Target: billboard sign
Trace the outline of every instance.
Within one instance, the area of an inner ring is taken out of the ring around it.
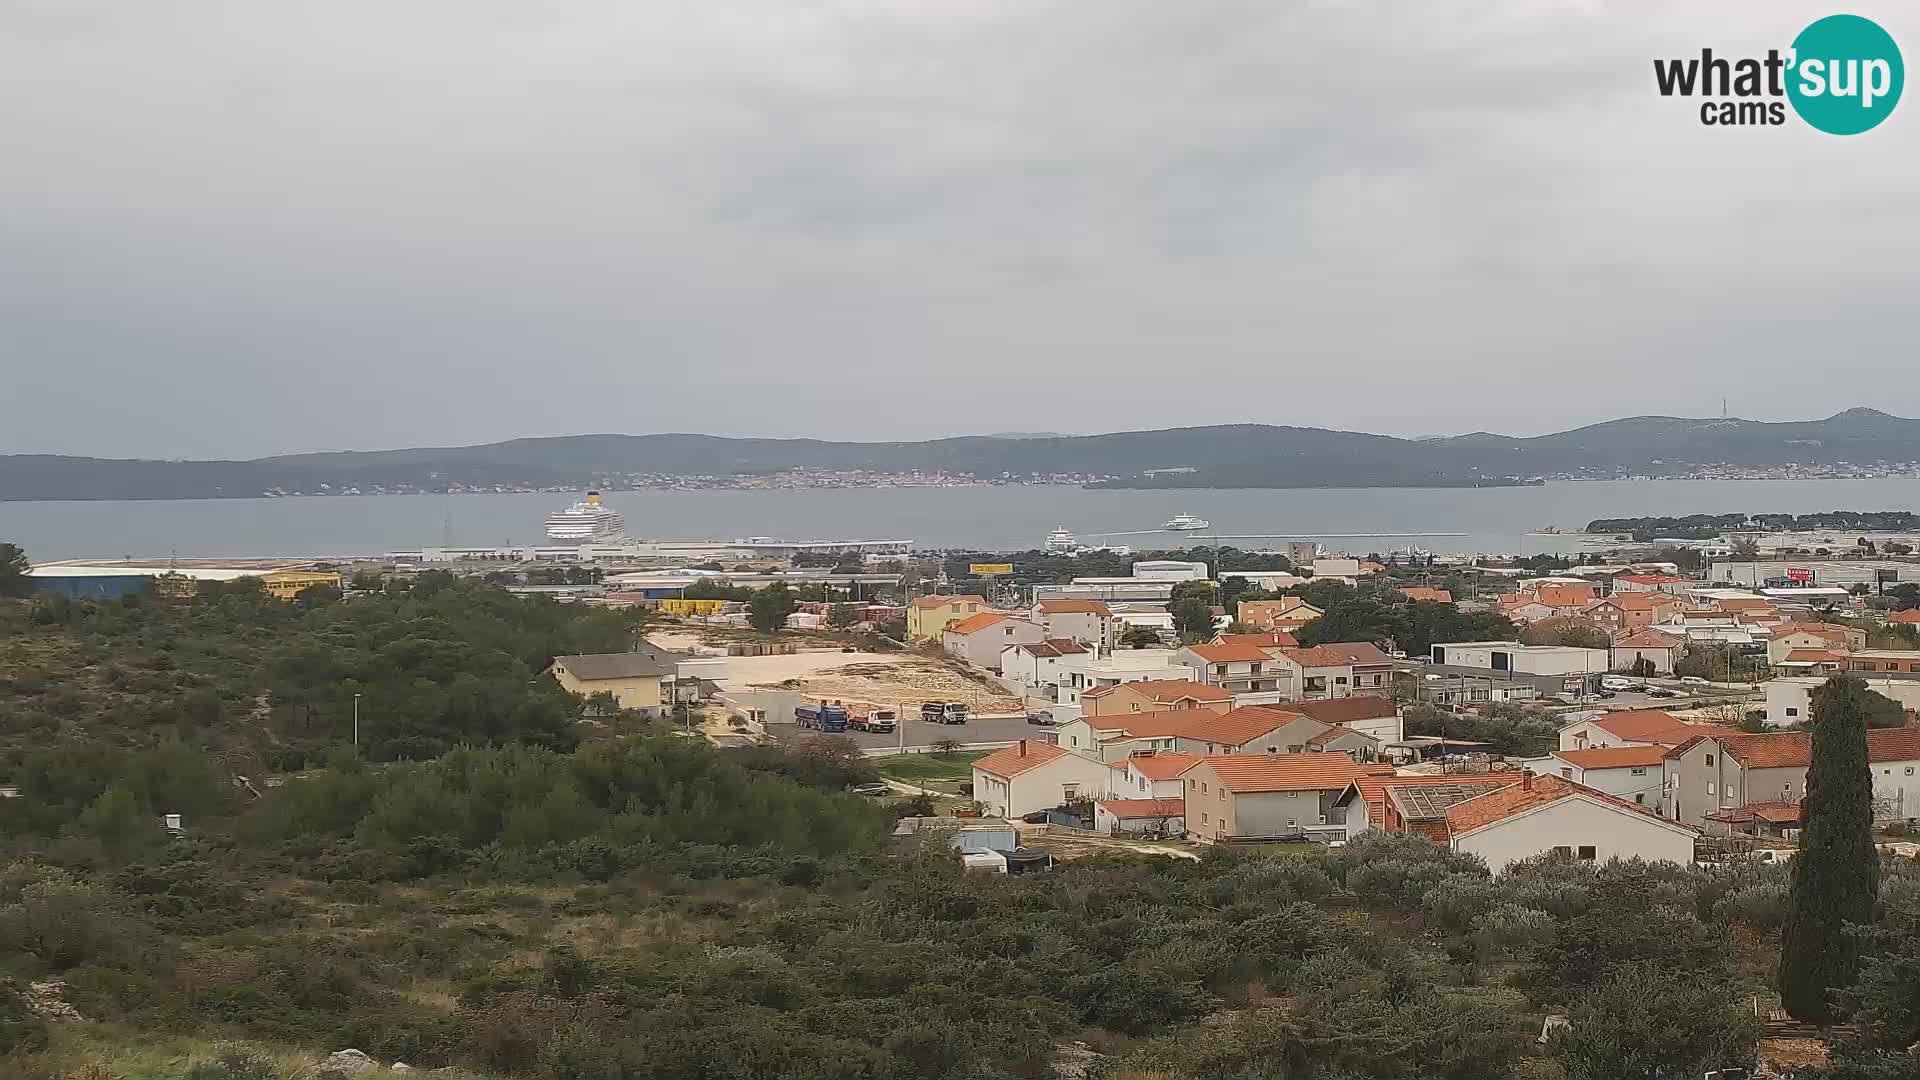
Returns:
[[[1899,579],[1899,572],[1897,568],[1879,568],[1875,570],[1875,578],[1877,583],[1882,583],[1897,582]]]
[[[1786,574],[1789,580],[1796,584],[1807,584],[1813,580],[1814,573],[1810,568],[1798,567],[1788,567]]]
[[[969,572],[976,576],[991,576],[1012,574],[1014,565],[1010,563],[974,563],[969,565]]]

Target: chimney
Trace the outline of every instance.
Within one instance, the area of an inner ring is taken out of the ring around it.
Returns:
[[[1522,782],[1523,790],[1531,791],[1533,786],[1533,772],[1529,770],[1523,770],[1522,775]]]
[[[1023,738],[1018,741],[1019,756],[1024,758],[1027,754],[1027,740]]]

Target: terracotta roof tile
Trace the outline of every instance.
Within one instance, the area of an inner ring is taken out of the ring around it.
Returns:
[[[1222,644],[1198,644],[1187,646],[1187,650],[1209,663],[1264,662],[1270,657],[1257,645]]]
[[[1119,684],[1130,688],[1151,700],[1162,703],[1187,698],[1212,702],[1231,700],[1231,692],[1189,680],[1145,680]],[[1099,688],[1083,693],[1082,698],[1100,696],[1120,688],[1116,686]]]
[[[1004,747],[974,762],[974,769],[1002,778],[1011,778],[1061,758],[1069,756],[1069,752],[1053,744],[1028,740],[1022,740],[1013,746]]]
[[[1190,769],[1209,767],[1228,790],[1241,794],[1293,791],[1337,791],[1345,789],[1360,773],[1349,755],[1342,752],[1292,754],[1249,754],[1207,757]]]
[[[1093,614],[1103,616],[1111,616],[1112,612],[1104,602],[1096,600],[1057,599],[1040,601],[1035,607],[1043,614]]]
[[[1555,750],[1552,756],[1583,769],[1602,769],[1656,766],[1662,764],[1667,752],[1666,747],[1659,745],[1649,746],[1613,747],[1582,750]]]
[[[1301,714],[1327,724],[1338,725],[1349,724],[1363,720],[1393,717],[1399,712],[1395,703],[1389,698],[1367,695],[1355,695],[1347,697],[1294,702],[1268,708]]]
[[[1049,639],[1041,642],[1019,644],[1018,648],[1038,657],[1055,657],[1087,653],[1089,650],[1076,641],[1069,639]]]
[[[1789,651],[1781,663],[1843,663],[1846,659],[1845,655],[1828,650],[1804,648],[1796,648]]]
[[[1215,710],[1204,708],[1178,709],[1086,717],[1082,718],[1094,731],[1121,731],[1131,738],[1167,738],[1187,735],[1198,723],[1220,716]]]
[[[945,633],[965,635],[984,629],[1009,618],[1006,614],[994,612],[983,612],[960,620],[947,627]]]
[[[1410,601],[1423,601],[1452,604],[1453,600],[1450,590],[1419,586],[1402,586],[1398,591]]]
[[[1920,609],[1911,609],[1907,610],[1890,612],[1887,616],[1887,622],[1897,624],[1905,624],[1920,623]]]
[[[1592,723],[1616,737],[1636,742],[1675,747],[1697,736],[1731,732],[1736,730],[1718,725],[1691,725],[1663,710],[1645,709],[1641,710],[1620,710],[1590,718]]]
[[[1513,771],[1473,774],[1413,775],[1402,776],[1387,772],[1370,772],[1368,766],[1364,766],[1352,785],[1353,792],[1369,805],[1371,818],[1377,826],[1385,819],[1384,811],[1389,792],[1397,788],[1417,787],[1488,786],[1492,783],[1502,784],[1519,778],[1519,774]]]
[[[1160,799],[1109,799],[1100,801],[1099,806],[1115,817],[1123,819],[1161,818],[1183,818],[1185,811],[1184,799],[1180,798],[1164,798]]]
[[[1211,713],[1207,710],[1195,710],[1196,716],[1190,728],[1180,733],[1184,737],[1225,745],[1240,746],[1268,732],[1293,722],[1295,717],[1278,711],[1259,707],[1241,707],[1222,714]]]
[[[1542,775],[1527,779],[1455,804],[1446,810],[1448,829],[1455,836],[1488,826],[1530,810],[1546,806],[1570,797],[1583,796],[1638,814],[1673,828],[1693,832],[1692,828],[1664,818],[1649,808],[1558,776]]]

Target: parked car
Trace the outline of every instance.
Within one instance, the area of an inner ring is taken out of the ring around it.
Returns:
[[[1675,698],[1689,696],[1686,692],[1675,689],[1657,686],[1649,686],[1646,691],[1647,696],[1655,698]]]
[[[1050,821],[1051,810],[1044,809],[1027,813],[1020,818],[1021,822],[1032,824],[1044,824]]]
[[[871,796],[882,796],[892,794],[894,790],[886,783],[872,782],[855,785],[849,788],[849,791],[855,794]]]
[[[1038,711],[1029,711],[1026,716],[1027,722],[1031,725],[1047,727],[1057,726],[1057,722],[1054,716],[1050,711],[1042,710]]]
[[[1683,685],[1706,686],[1711,686],[1710,680],[1697,676],[1685,676],[1679,680]]]
[[[1602,679],[1601,684],[1604,689],[1618,692],[1643,690],[1646,685],[1627,678],[1610,676]]]

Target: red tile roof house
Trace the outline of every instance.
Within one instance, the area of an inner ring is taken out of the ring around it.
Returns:
[[[1699,825],[1708,815],[1760,803],[1797,802],[1806,796],[1805,783],[1811,756],[1810,733],[1798,731],[1757,734],[1734,732],[1701,735],[1669,750],[1666,761],[1668,795],[1666,813],[1677,820]],[[1920,817],[1920,727],[1869,729],[1867,738],[1876,819],[1908,819]]]
[[[1178,836],[1184,833],[1184,800],[1180,798],[1114,799],[1099,800],[1095,806],[1095,831],[1106,835],[1151,834]]]
[[[1105,763],[1063,750],[1054,745],[1023,739],[977,760],[973,766],[973,797],[991,816],[1014,817],[1085,798],[1106,797],[1112,772]]]
[[[1002,651],[1009,645],[1042,642],[1048,635],[1039,624],[1000,613],[984,612],[961,620],[946,628],[942,636],[942,647],[947,654],[972,666],[998,673]]]
[[[1300,671],[1298,700],[1347,697],[1356,694],[1391,695],[1393,660],[1370,643],[1340,642],[1309,647],[1277,650],[1278,654],[1296,665]]]
[[[1251,754],[1204,758],[1184,772],[1188,837],[1206,843],[1228,843],[1302,836],[1325,839],[1345,839],[1345,812],[1335,810],[1334,801],[1369,767],[1357,765],[1348,755],[1339,753],[1309,754]]]
[[[1114,764],[1143,751],[1173,750],[1183,754],[1206,755],[1302,753],[1329,750],[1348,750],[1370,756],[1378,751],[1378,742],[1365,734],[1322,722],[1286,708],[1249,706],[1222,712],[1201,708],[1111,716],[1082,717],[1061,726],[1057,732],[1058,745]]]
[[[1223,713],[1233,707],[1232,694],[1226,690],[1184,679],[1130,681],[1086,690],[1080,697],[1084,717],[1108,717],[1144,712],[1197,707],[1207,707]]]
[[[1655,810],[1663,805],[1666,747],[1658,745],[1637,745],[1580,750],[1556,750],[1546,757],[1526,762],[1527,769],[1542,775],[1556,775]]]
[[[1298,684],[1294,667],[1274,657],[1261,646],[1250,644],[1197,644],[1184,647],[1174,655],[1174,663],[1184,665],[1194,671],[1194,680],[1226,690],[1240,700],[1243,696],[1258,695],[1256,700],[1270,702],[1288,700],[1296,695]]]
[[[1474,775],[1361,777],[1335,803],[1346,808],[1354,835],[1368,827],[1423,837],[1461,852],[1479,855],[1496,875],[1517,861],[1556,851],[1586,861],[1635,858],[1691,864],[1697,829],[1665,819],[1649,809],[1561,777],[1507,772]],[[1360,826],[1357,806],[1367,807],[1369,825]]]
[[[1395,834],[1410,833],[1445,842],[1444,809],[1452,803],[1499,788],[1520,779],[1518,771],[1506,770],[1483,773],[1426,775],[1395,775],[1392,771],[1360,775],[1335,801],[1336,807],[1344,810],[1349,839],[1373,828]]]
[[[1402,586],[1397,590],[1410,602],[1432,602],[1446,604],[1453,604],[1453,598],[1450,590],[1419,586]]]
[[[1612,644],[1610,664],[1613,671],[1633,671],[1642,659],[1648,661],[1656,675],[1671,675],[1675,664],[1685,654],[1686,639],[1651,629],[1642,629],[1617,638]]]
[[[1623,746],[1651,746],[1674,747],[1700,734],[1737,733],[1735,729],[1719,725],[1690,724],[1660,709],[1631,709],[1607,712],[1577,720],[1562,728],[1559,735],[1559,750],[1579,750]]]
[[[1040,601],[1033,606],[1032,619],[1045,627],[1049,638],[1075,640],[1098,650],[1110,651],[1116,643],[1115,616],[1106,603],[1096,600],[1057,599]]]
[[[1163,750],[1137,752],[1119,760],[1111,760],[1107,763],[1113,771],[1107,788],[1113,796],[1130,799],[1179,798],[1185,793],[1181,774],[1200,759],[1198,755]]]
[[[1564,778],[1523,773],[1519,781],[1453,804],[1445,809],[1446,844],[1454,850],[1480,856],[1495,875],[1519,861],[1550,852],[1559,852],[1589,862],[1636,858],[1691,866],[1698,829],[1664,818],[1649,809]]]
[[[1274,707],[1308,716],[1322,723],[1351,729],[1384,743],[1401,741],[1405,736],[1402,710],[1390,698],[1368,694],[1351,697],[1292,702]]]

